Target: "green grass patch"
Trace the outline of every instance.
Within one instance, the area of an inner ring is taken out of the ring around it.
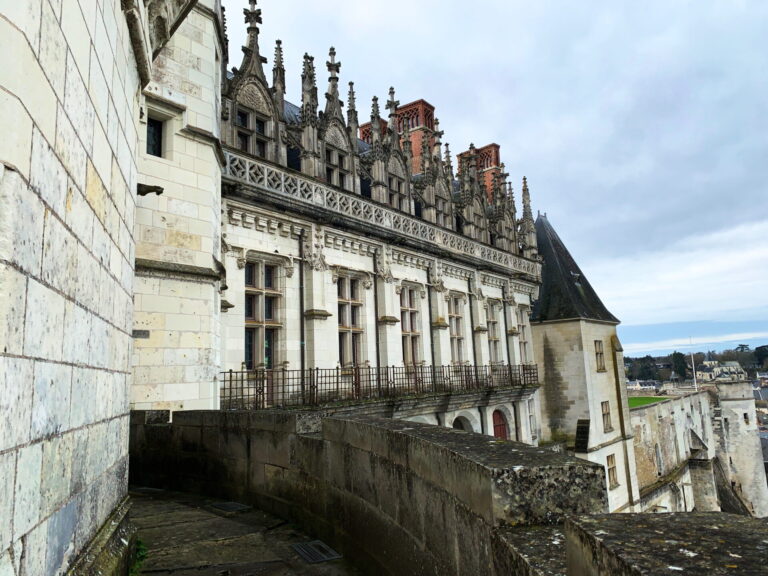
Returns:
[[[130,567],[129,576],[139,576],[141,573],[141,568],[143,563],[146,559],[148,555],[148,550],[144,542],[142,542],[140,538],[137,538],[136,542],[134,562],[133,566]]]
[[[647,405],[663,401],[669,399],[666,397],[628,397],[628,404],[630,409]]]

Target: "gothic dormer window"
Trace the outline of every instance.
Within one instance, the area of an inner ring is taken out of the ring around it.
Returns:
[[[354,188],[350,172],[351,159],[345,152],[326,144],[326,181],[329,185],[337,187],[350,192]]]
[[[235,130],[236,134],[235,143],[236,147],[241,151],[247,154],[251,154],[263,158],[267,158],[269,141],[267,128],[268,124],[267,118],[242,106],[238,106],[235,117]]]
[[[407,200],[405,194],[405,184],[403,179],[397,176],[390,176],[388,189],[389,199],[389,205],[396,209],[408,212]]]

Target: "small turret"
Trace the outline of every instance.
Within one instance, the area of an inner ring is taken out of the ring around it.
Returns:
[[[356,145],[359,129],[359,120],[356,108],[356,97],[354,87],[354,82],[349,82],[349,88],[347,106],[347,120],[350,136],[350,140]]]

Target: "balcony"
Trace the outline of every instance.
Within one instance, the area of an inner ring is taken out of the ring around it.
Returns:
[[[419,396],[431,397],[450,394],[499,390],[522,390],[539,387],[537,365],[447,366],[428,366],[374,367],[358,366],[347,368],[292,370],[279,369],[271,370],[229,371],[220,373],[220,397],[222,410],[258,410],[271,408],[312,407]]]
[[[394,234],[407,239],[415,239],[432,244],[441,250],[468,257],[506,269],[507,273],[536,281],[540,278],[542,264],[492,247],[357,195],[332,188],[306,177],[289,172],[285,169],[227,150],[224,177],[229,180],[285,199],[292,203],[302,204],[314,211],[325,210],[337,216],[356,220],[366,229],[378,229],[383,236],[390,237]],[[229,216],[230,222],[234,224],[244,221],[243,214],[231,209]]]

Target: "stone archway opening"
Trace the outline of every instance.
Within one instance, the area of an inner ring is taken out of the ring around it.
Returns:
[[[455,429],[461,430],[469,432],[474,432],[472,425],[466,417],[460,416],[455,418],[453,422],[452,427]]]

